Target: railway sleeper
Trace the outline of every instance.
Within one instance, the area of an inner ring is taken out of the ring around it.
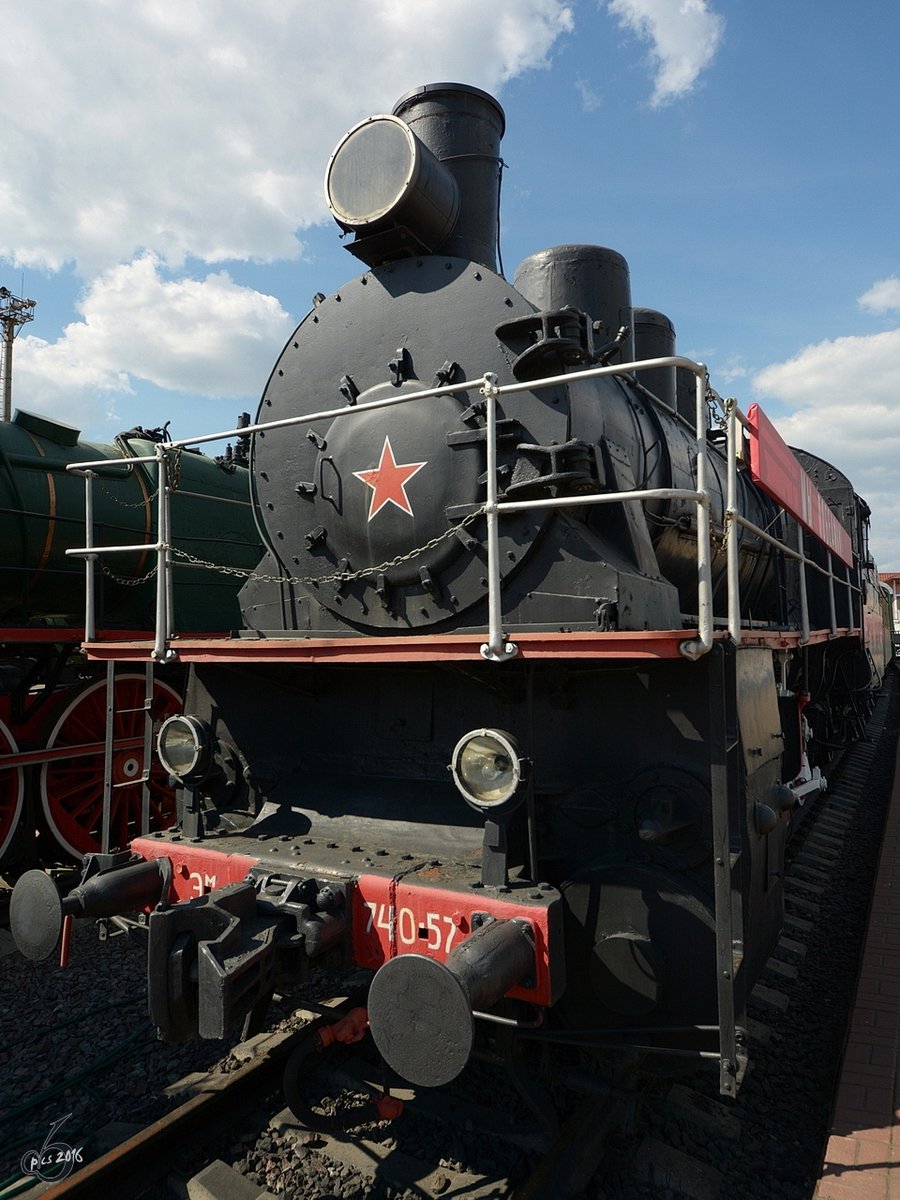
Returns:
[[[508,1193],[508,1181],[502,1181],[426,1161],[396,1148],[392,1143],[364,1138],[349,1141],[344,1137],[323,1133],[317,1137],[317,1151],[336,1165],[349,1168],[363,1179],[368,1186],[384,1182],[399,1190],[415,1187],[419,1195],[464,1195],[475,1200],[484,1200]],[[309,1135],[307,1128],[299,1123],[289,1108],[273,1116],[268,1127],[275,1133],[303,1146]]]

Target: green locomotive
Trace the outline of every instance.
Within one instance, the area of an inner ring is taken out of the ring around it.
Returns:
[[[87,666],[80,651],[85,621],[85,561],[65,552],[84,545],[131,545],[142,549],[94,562],[98,627],[138,637],[152,627],[156,600],[156,566],[158,467],[155,462],[123,464],[123,456],[152,458],[163,430],[134,429],[119,435],[111,446],[81,441],[79,429],[42,415],[18,411],[11,422],[0,422],[0,869],[7,877],[35,861],[53,863],[101,848],[107,696],[101,667]],[[173,559],[173,625],[184,633],[226,633],[241,624],[237,593],[244,577],[225,572],[253,570],[262,554],[249,501],[248,475],[240,444],[218,459],[187,449],[166,468],[171,513],[169,537]],[[112,810],[107,839],[114,847],[139,831],[146,814],[152,827],[165,826],[175,817],[172,793],[158,768],[145,767],[144,728],[180,710],[180,678],[177,668],[151,682],[152,696],[146,695],[142,673],[116,675],[112,759]],[[85,528],[85,479],[68,468],[104,459],[109,465],[93,468],[91,532]]]

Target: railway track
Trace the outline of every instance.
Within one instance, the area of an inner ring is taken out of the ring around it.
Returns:
[[[415,1109],[417,1122],[432,1125],[432,1135],[452,1143],[452,1135],[476,1134],[479,1141],[500,1142],[535,1166],[517,1181],[512,1175],[469,1169],[450,1152],[438,1156],[431,1145],[423,1146],[415,1130],[398,1138],[386,1121],[367,1131],[327,1132],[309,1130],[287,1109],[274,1104],[286,1064],[299,1045],[354,1006],[350,997],[329,1006],[331,1014],[299,1011],[295,1019],[303,1028],[262,1034],[235,1048],[230,1057],[233,1070],[195,1073],[167,1090],[187,1097],[166,1116],[134,1134],[58,1183],[35,1187],[29,1194],[47,1200],[89,1200],[107,1194],[122,1200],[168,1197],[182,1191],[172,1165],[205,1158],[209,1147],[234,1138],[248,1111],[261,1115],[275,1107],[259,1137],[262,1148],[278,1148],[303,1163],[307,1186],[292,1195],[327,1196],[332,1181],[343,1181],[342,1195],[392,1194],[414,1197],[464,1196],[471,1200],[513,1195],[518,1200],[555,1200],[579,1193],[593,1172],[604,1140],[619,1118],[616,1108],[598,1100],[579,1109],[554,1140],[549,1141],[536,1130],[523,1130],[490,1107],[425,1093],[418,1098],[410,1088],[391,1088],[393,1097]],[[256,1184],[222,1159],[213,1159],[183,1183],[184,1194],[224,1200],[260,1194]],[[355,1100],[376,1094],[379,1088],[365,1059],[351,1059],[317,1073],[317,1086]],[[277,1183],[278,1192],[287,1191],[283,1174]]]
[[[169,1174],[172,1164],[180,1156],[195,1154],[198,1147],[231,1129],[248,1107],[279,1088],[284,1067],[291,1053],[310,1031],[327,1024],[334,1016],[298,1010],[293,1022],[302,1028],[263,1033],[235,1047],[225,1061],[230,1068],[193,1073],[167,1090],[172,1096],[187,1096],[178,1106],[158,1120],[129,1137],[74,1173],[39,1193],[54,1200],[92,1200],[104,1194],[123,1200],[144,1196]],[[353,1002],[349,996],[330,1005],[336,1015]]]

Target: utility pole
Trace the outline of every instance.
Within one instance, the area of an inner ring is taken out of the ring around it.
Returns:
[[[0,287],[0,324],[3,330],[3,393],[2,420],[7,422],[11,419],[12,407],[12,364],[13,342],[21,326],[33,320],[36,301],[15,297],[7,287]]]

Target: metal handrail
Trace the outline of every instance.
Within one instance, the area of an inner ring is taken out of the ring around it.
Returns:
[[[93,539],[92,501],[86,498],[86,519],[89,523],[85,547],[66,550],[68,556],[86,558],[86,637],[95,637],[94,562],[104,554],[153,551],[157,557],[156,626],[152,659],[163,663],[175,655],[168,645],[173,632],[172,565],[169,502],[173,489],[165,483],[167,455],[185,447],[345,416],[478,389],[485,396],[487,461],[486,504],[488,563],[488,640],[481,648],[482,656],[492,661],[505,660],[517,654],[517,647],[503,633],[499,543],[499,517],[531,508],[560,508],[616,502],[641,502],[648,499],[675,498],[693,501],[697,508],[698,636],[684,641],[680,648],[685,657],[698,658],[709,651],[713,643],[710,498],[707,490],[708,452],[706,429],[706,366],[681,356],[670,356],[616,365],[590,368],[529,381],[500,385],[490,372],[480,378],[397,395],[219,432],[157,443],[154,455],[129,457],[127,463],[157,463],[159,477],[156,542],[134,547],[97,547]],[[496,402],[502,396],[606,376],[626,376],[660,367],[682,367],[696,376],[697,489],[636,489],[624,492],[514,502],[499,500],[496,475]],[[89,497],[95,470],[108,465],[108,459],[73,464],[69,469],[85,476]]]
[[[829,568],[823,567],[805,554],[803,527],[798,523],[798,545],[796,551],[742,515],[737,508],[737,476],[739,463],[737,425],[750,428],[748,417],[740,409],[735,398],[725,400],[727,463],[725,523],[728,632],[735,645],[740,645],[742,637],[739,572],[739,550],[735,529],[738,524],[799,563],[800,618],[801,628],[800,645],[808,644],[811,632],[810,628],[807,589],[806,568],[810,567],[829,579],[830,622],[832,634],[836,634],[837,626],[834,593],[834,582],[841,583],[846,589],[848,608],[848,629],[853,627],[852,594],[861,590],[851,582],[848,566],[844,566],[844,581],[835,574],[833,553],[828,549]]]

